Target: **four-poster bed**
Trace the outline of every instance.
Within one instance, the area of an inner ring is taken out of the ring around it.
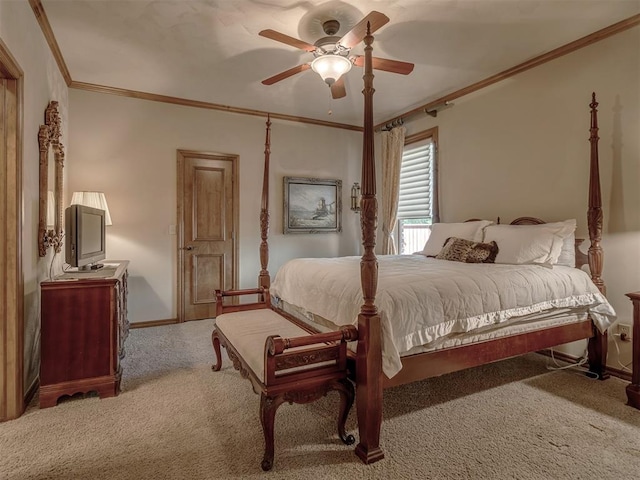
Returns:
[[[377,219],[376,182],[374,161],[373,112],[372,36],[369,32],[365,38],[364,101],[364,123],[361,192],[361,223],[364,252],[360,260],[360,284],[363,302],[357,315],[357,345],[355,353],[351,351],[352,377],[355,382],[359,441],[355,452],[364,463],[372,463],[385,457],[380,446],[383,389],[447,373],[578,340],[588,339],[589,370],[592,374],[602,379],[606,378],[605,367],[607,348],[606,324],[600,331],[586,314],[572,322],[496,338],[409,355],[401,357],[402,369],[390,378],[384,374],[382,365],[383,347],[383,322],[376,303],[378,286],[379,264],[375,254]],[[594,93],[591,104],[591,152],[588,219],[590,242],[588,256],[578,253],[576,257],[576,267],[588,263],[594,290],[604,295],[605,287],[601,277],[603,252],[600,244],[602,231],[602,213],[599,182],[597,140],[597,105]],[[261,232],[259,285],[267,292],[272,285],[268,270],[269,188],[270,124],[267,119],[264,174],[261,211]],[[542,221],[527,217],[516,220],[515,224],[534,224]],[[268,299],[264,299],[266,305],[272,308]],[[255,306],[239,308],[260,308]]]

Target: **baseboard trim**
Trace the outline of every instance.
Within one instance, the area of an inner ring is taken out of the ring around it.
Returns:
[[[167,319],[157,320],[138,322],[130,322],[130,329],[146,328],[150,327],[170,325],[179,323],[176,317],[171,319]]]
[[[605,366],[605,371],[611,375],[630,382],[632,377],[631,373],[615,368],[609,366]],[[554,350],[553,353],[553,357],[558,360],[569,363],[576,363],[580,358],[575,356]],[[546,356],[551,357],[551,350],[547,349],[536,352]]]

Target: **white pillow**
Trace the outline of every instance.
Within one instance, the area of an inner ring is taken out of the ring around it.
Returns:
[[[576,219],[570,219],[563,222],[548,223],[544,225],[553,225],[554,226],[563,225],[567,225],[573,228],[570,234],[564,238],[560,254],[556,264],[565,266],[574,267],[576,266],[575,237]]]
[[[576,226],[574,221],[535,225],[493,225],[485,228],[483,241],[487,243],[493,241],[497,243],[499,250],[495,263],[516,264],[543,264],[552,265],[557,264],[565,239],[573,234]]]
[[[421,253],[427,256],[435,256],[441,251],[447,239],[451,237],[460,238],[476,242],[481,242],[483,235],[483,229],[494,222],[484,220],[458,223],[436,223],[431,226],[431,233]]]

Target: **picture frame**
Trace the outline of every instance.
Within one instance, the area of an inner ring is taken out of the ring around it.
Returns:
[[[305,233],[309,234],[341,232],[342,194],[341,190],[342,184],[341,180],[335,180],[311,178],[289,177],[284,177],[284,234]]]

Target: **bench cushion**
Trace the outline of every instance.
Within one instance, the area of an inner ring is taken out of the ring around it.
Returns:
[[[260,309],[239,312],[227,313],[220,315],[215,319],[216,327],[229,341],[262,383],[265,383],[264,372],[264,348],[267,337],[271,335],[278,335],[284,338],[298,337],[310,334],[306,331],[270,309]]]

